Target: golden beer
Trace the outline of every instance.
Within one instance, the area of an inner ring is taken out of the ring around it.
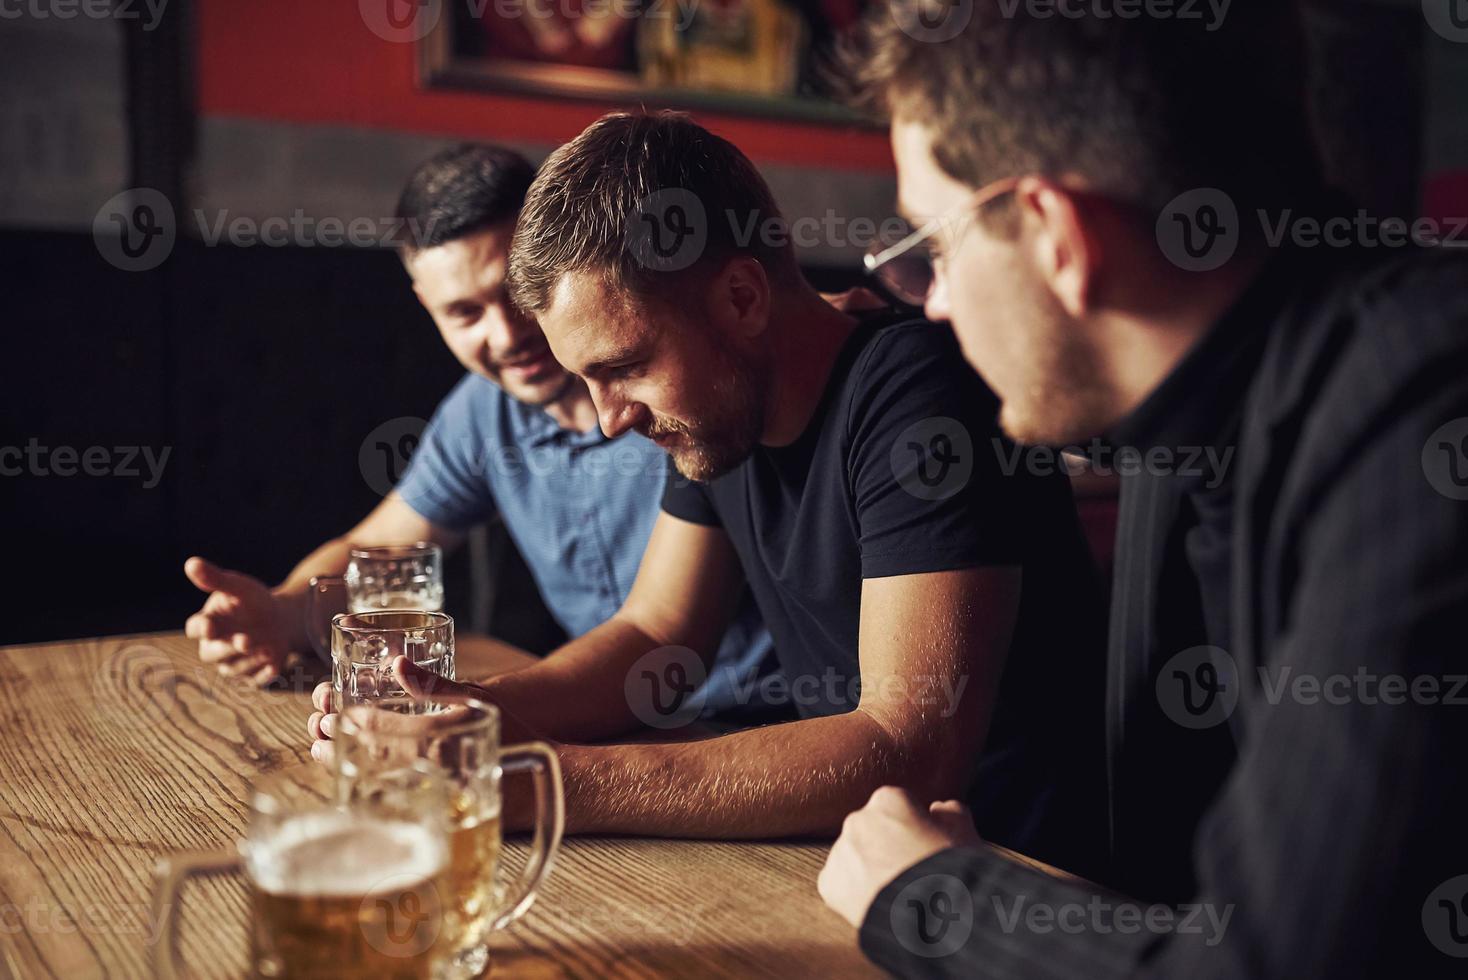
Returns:
[[[245,864],[253,892],[253,959],[258,977],[280,978],[431,978],[453,939],[443,897],[449,891],[445,842],[418,824],[336,810],[300,815],[282,823],[267,837],[250,841]]]
[[[495,877],[501,846],[500,818],[496,815],[485,819],[469,820],[450,829],[450,865],[446,874],[445,909],[445,932],[452,949],[463,949],[486,941],[498,909],[495,900]]]

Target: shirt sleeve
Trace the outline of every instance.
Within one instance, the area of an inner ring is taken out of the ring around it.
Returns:
[[[679,473],[670,460],[667,466],[667,476],[661,506],[663,511],[673,516],[692,523],[714,527],[722,527],[722,522],[715,509],[704,484],[691,480]]]
[[[488,520],[497,510],[485,470],[495,449],[485,434],[493,423],[491,405],[487,405],[484,395],[498,396],[498,390],[485,388],[492,383],[473,375],[466,375],[440,404],[426,428],[395,491],[415,511],[434,524],[450,530],[462,531]]]
[[[1340,978],[1461,976],[1468,947],[1468,838],[1460,823],[1468,788],[1461,752],[1468,739],[1468,661],[1461,639],[1468,608],[1468,505],[1424,479],[1424,456],[1442,448],[1436,434],[1468,418],[1468,394],[1461,390],[1468,358],[1458,357],[1401,386],[1390,409],[1366,416],[1353,436],[1344,404],[1330,404],[1332,458],[1307,458],[1295,471],[1314,477],[1308,513],[1275,516],[1273,532],[1292,542],[1297,579],[1238,599],[1253,606],[1289,599],[1283,630],[1250,670],[1240,664],[1241,697],[1228,721],[1240,735],[1240,758],[1201,823],[1194,848],[1199,894],[1148,923],[1149,903],[1127,902],[1130,933],[1113,917],[1126,900],[1039,875],[988,851],[951,849],[907,871],[885,889],[864,920],[861,941],[869,956],[899,976],[1106,978]],[[964,938],[933,946],[939,911],[961,930]]]
[[[864,578],[872,578],[993,565],[1019,565],[1022,554],[1019,537],[1025,522],[1023,510],[1032,505],[1021,485],[1038,480],[1017,467],[1006,477],[1002,463],[1019,457],[1005,452],[996,426],[997,400],[966,363],[949,329],[923,322],[890,329],[866,348],[856,365],[847,423],[848,463]]]

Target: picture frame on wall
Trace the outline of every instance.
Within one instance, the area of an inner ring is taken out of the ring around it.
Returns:
[[[448,5],[432,31],[420,43],[420,72],[426,88],[509,92],[563,98],[632,103],[659,108],[687,108],[850,125],[867,121],[833,96],[828,72],[834,43],[859,20],[865,0],[476,0]]]

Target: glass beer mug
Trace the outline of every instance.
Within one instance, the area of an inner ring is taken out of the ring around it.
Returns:
[[[371,796],[360,795],[345,805],[336,802],[335,781],[321,766],[300,767],[260,778],[252,788],[247,835],[234,850],[214,853],[183,853],[159,861],[153,920],[167,924],[154,953],[154,975],[172,980],[182,973],[177,954],[177,933],[184,906],[178,900],[187,879],[197,875],[244,874],[250,894],[250,976],[258,978],[303,978],[321,980],[367,977],[426,980],[440,976],[451,955],[444,904],[450,872],[450,844],[447,830],[448,788],[442,773],[424,764],[398,768],[393,781],[383,780]]]
[[[427,542],[413,544],[372,547],[352,547],[345,575],[339,576],[315,576],[310,581],[307,610],[307,631],[319,656],[327,656],[328,624],[331,613],[344,608],[353,613],[383,610],[404,610],[441,611],[444,605],[443,556],[440,546]]]
[[[446,613],[419,611],[370,611],[359,613],[341,613],[332,618],[331,655],[334,704],[344,706],[366,702],[408,713],[421,711],[419,704],[399,685],[392,672],[392,663],[399,654],[451,681],[455,676],[454,620]]]
[[[442,898],[444,960],[440,975],[443,980],[462,980],[482,974],[489,962],[488,940],[492,932],[518,919],[530,908],[558,850],[564,826],[563,792],[557,758],[550,746],[539,742],[503,747],[500,743],[500,717],[496,707],[473,700],[462,703],[424,702],[420,712],[409,716],[370,703],[347,707],[340,715],[332,756],[339,780],[338,792],[346,803],[373,796],[379,783],[397,784],[401,772],[427,763],[443,774],[448,788],[447,817],[450,863]],[[502,776],[522,771],[532,774],[535,803],[534,836],[528,861],[514,882],[503,882],[501,855]]]

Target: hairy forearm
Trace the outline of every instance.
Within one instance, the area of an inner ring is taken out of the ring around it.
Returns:
[[[481,682],[490,699],[542,737],[575,742],[596,741],[621,736],[642,726],[625,696],[627,675],[639,658],[662,644],[619,615],[557,649],[537,664]]]
[[[566,787],[568,831],[576,833],[618,833],[691,838],[750,838],[835,835],[846,815],[861,806],[879,785],[901,785],[927,797],[959,791],[945,776],[935,785],[931,768],[918,764],[919,748],[902,742],[860,709],[846,714],[763,727],[694,742],[592,746],[566,745],[560,751]]]

